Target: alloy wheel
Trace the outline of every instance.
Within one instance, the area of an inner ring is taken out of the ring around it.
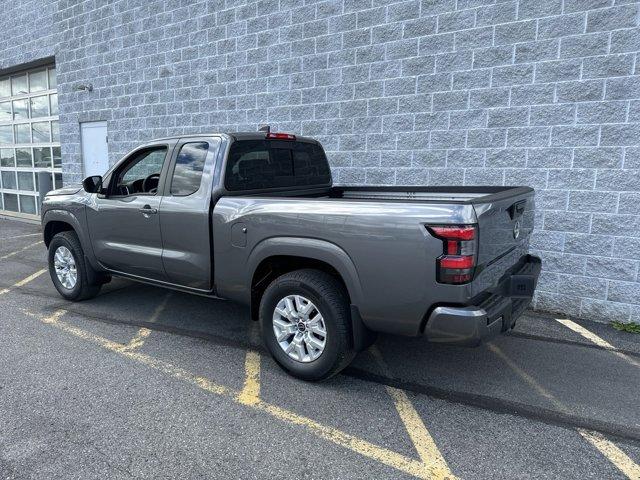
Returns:
[[[275,337],[282,350],[291,358],[299,362],[306,363],[313,361],[321,356],[325,348],[327,335],[326,327],[323,316],[315,304],[305,297],[300,295],[288,295],[280,300],[275,307],[272,320]]]
[[[62,245],[56,249],[54,256],[54,265],[56,276],[63,287],[70,290],[74,288],[77,282],[77,272],[75,260],[70,250],[66,246]]]

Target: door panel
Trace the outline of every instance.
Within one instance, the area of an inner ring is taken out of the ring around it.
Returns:
[[[97,198],[93,207],[87,208],[87,216],[95,254],[98,260],[106,267],[113,270],[152,279],[165,281],[166,277],[162,263],[162,246],[159,223],[159,211],[161,196],[144,196],[140,195],[117,198]],[[148,214],[143,211],[143,207],[148,207]]]
[[[215,162],[221,142],[220,138],[191,138],[180,141],[177,145],[165,186],[165,194],[162,201],[159,217],[163,244],[163,264],[170,282],[184,286],[208,291],[212,289],[212,267],[211,234],[209,222],[211,195]],[[209,146],[203,151],[201,144]]]
[[[87,220],[95,256],[108,269],[154,280],[167,281],[162,260],[162,242],[159,220],[164,181],[171,153],[175,142],[165,144],[147,145],[133,152],[120,162],[109,175],[109,180],[103,192],[93,195],[92,202],[87,208]]]

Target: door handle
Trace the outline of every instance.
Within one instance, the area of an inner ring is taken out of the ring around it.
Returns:
[[[157,214],[158,210],[155,208],[151,208],[150,205],[146,205],[138,210],[145,215],[153,214]]]

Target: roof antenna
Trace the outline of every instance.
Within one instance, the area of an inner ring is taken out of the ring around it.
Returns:
[[[270,125],[266,124],[259,124],[258,127],[258,131],[266,132],[268,135],[270,132]]]

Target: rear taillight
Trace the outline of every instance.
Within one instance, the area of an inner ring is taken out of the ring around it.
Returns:
[[[443,253],[437,259],[438,282],[450,284],[463,284],[471,281],[473,277],[473,272],[476,265],[476,252],[477,230],[475,225],[462,225],[452,226],[448,225],[446,226],[427,226],[428,231],[435,237],[443,241]]]

